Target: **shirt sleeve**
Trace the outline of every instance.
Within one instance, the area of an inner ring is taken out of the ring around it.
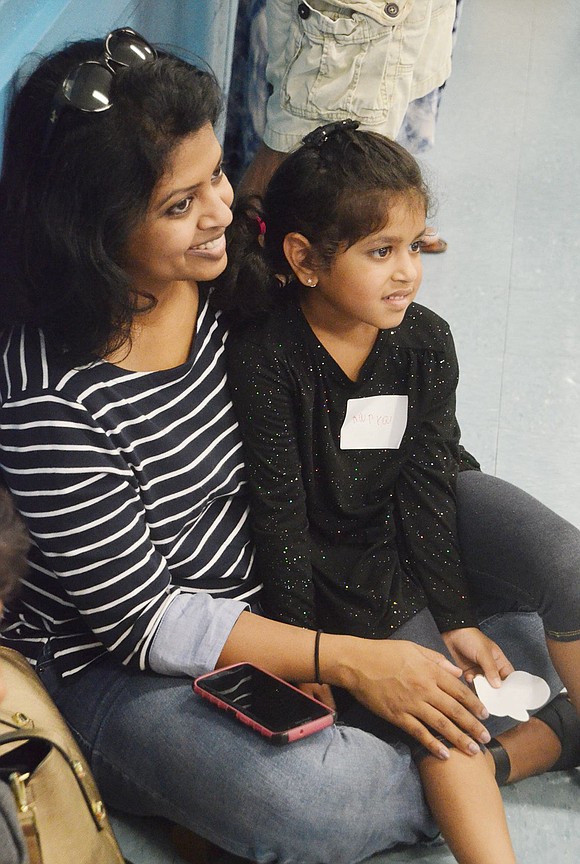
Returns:
[[[214,669],[229,635],[240,614],[250,608],[245,602],[231,599],[216,598],[206,594],[189,595],[181,594],[175,596],[162,618],[153,640],[149,657],[150,666],[156,673],[173,676],[184,675],[194,677]]]
[[[409,454],[402,466],[395,490],[396,512],[399,526],[400,552],[406,567],[420,583],[427,597],[430,610],[441,632],[467,626],[476,626],[461,565],[456,516],[456,479],[458,467],[460,430],[455,416],[455,395],[458,378],[458,367],[452,335],[447,330],[445,351],[428,353],[425,360],[426,378],[423,389],[420,424],[409,445]]]
[[[185,592],[173,583],[167,562],[151,538],[138,482],[127,458],[81,404],[46,390],[40,394],[5,403],[2,408],[2,465],[5,476],[33,539],[32,565],[47,574],[43,586],[45,602],[55,617],[80,615],[88,629],[119,663],[144,669],[150,668],[149,649],[162,621],[164,634],[178,615],[183,617],[169,653],[167,639],[160,639],[155,652],[157,669],[164,665],[180,675],[195,667],[204,668],[218,656],[229,631],[244,606],[235,600],[216,603],[197,601],[172,607],[177,596]],[[206,653],[197,662],[193,656],[196,649]],[[209,633],[211,645],[200,647]]]
[[[302,409],[298,402],[291,372],[282,355],[249,337],[240,339],[230,336],[227,346],[229,380],[233,403],[236,408],[243,438],[249,479],[251,523],[256,549],[256,561],[263,584],[262,604],[266,615],[298,626],[316,628],[314,585],[312,575],[311,549],[306,500],[298,442],[297,416]]]

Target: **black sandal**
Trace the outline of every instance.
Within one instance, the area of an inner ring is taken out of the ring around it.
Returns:
[[[561,753],[557,761],[548,770],[549,772],[562,771],[568,771],[580,766],[580,719],[566,694],[561,693],[534,715],[538,719],[545,723],[557,736],[561,744]],[[508,753],[497,739],[492,738],[487,747],[494,761],[497,785],[502,786],[507,784],[511,771],[511,764]]]
[[[559,758],[549,771],[568,771],[580,766],[580,719],[566,694],[561,693],[539,711],[534,716],[549,726],[559,739],[561,743],[562,750]]]
[[[492,738],[486,746],[494,761],[495,769],[495,779],[499,787],[507,785],[511,772],[511,764],[509,756],[502,744],[497,739]]]

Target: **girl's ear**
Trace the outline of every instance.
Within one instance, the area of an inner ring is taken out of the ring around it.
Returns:
[[[318,281],[316,272],[316,268],[313,263],[312,247],[309,240],[301,234],[296,232],[293,232],[286,235],[283,242],[283,248],[285,256],[293,271],[297,279],[304,285],[312,287]]]

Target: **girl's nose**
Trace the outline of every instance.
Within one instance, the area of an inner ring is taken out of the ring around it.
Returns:
[[[401,253],[395,270],[393,274],[394,281],[409,282],[413,282],[422,274],[420,253],[416,255],[406,251]]]

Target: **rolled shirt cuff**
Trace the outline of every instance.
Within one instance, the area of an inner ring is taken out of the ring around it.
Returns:
[[[177,593],[162,618],[149,652],[149,666],[158,674],[174,676],[196,676],[213,670],[234,625],[242,612],[251,609],[247,603],[233,599],[215,598],[210,595]]]

